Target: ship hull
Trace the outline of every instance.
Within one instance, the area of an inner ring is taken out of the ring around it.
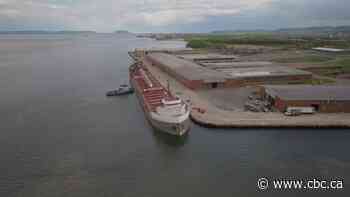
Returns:
[[[158,121],[152,118],[149,113],[145,112],[147,116],[149,121],[153,127],[157,130],[173,135],[177,136],[181,136],[185,135],[190,128],[190,120],[188,119],[180,123],[169,123]]]
[[[153,118],[152,119],[151,113],[147,109],[143,99],[140,91],[132,77],[130,79],[131,84],[135,90],[136,96],[140,103],[147,119],[151,125],[155,130],[176,136],[182,136],[186,134],[190,129],[190,124],[191,126],[190,120],[189,118],[179,123],[172,123],[159,121]]]

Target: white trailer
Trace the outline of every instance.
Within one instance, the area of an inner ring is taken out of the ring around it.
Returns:
[[[314,107],[288,107],[286,110],[285,115],[290,116],[295,116],[305,114],[314,114],[315,112],[315,111]]]

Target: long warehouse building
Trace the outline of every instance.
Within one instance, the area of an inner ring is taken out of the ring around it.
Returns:
[[[222,68],[215,68],[204,65],[201,65],[193,61],[188,60],[166,53],[155,53],[149,52],[146,57],[147,61],[158,67],[169,74],[190,89],[203,89],[225,87],[240,87],[250,85],[276,84],[294,83],[301,82],[312,78],[312,74],[309,72],[282,66],[278,66],[274,65],[257,63],[256,65],[250,66],[236,67],[234,62],[230,68],[230,63],[220,63],[223,64],[229,64]],[[254,64],[253,62],[246,65]]]

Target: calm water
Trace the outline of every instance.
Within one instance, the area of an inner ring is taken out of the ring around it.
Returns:
[[[259,177],[276,178],[316,178],[320,179],[339,178],[345,180],[345,189],[341,192],[332,193],[333,196],[349,196],[350,166],[350,132],[345,130],[262,130],[209,130],[194,125],[188,137],[178,140],[153,132],[146,121],[134,95],[124,97],[109,99],[104,96],[106,91],[114,88],[119,84],[127,81],[128,66],[131,61],[125,52],[136,47],[182,47],[185,43],[177,42],[160,42],[128,36],[107,35],[75,36],[50,35],[20,36],[9,35],[0,37],[0,169],[0,197],[23,196],[27,197],[76,196],[86,197],[109,196],[147,197],[184,196],[220,197],[233,196],[297,196],[309,196],[316,193],[266,192],[258,192],[256,181]]]

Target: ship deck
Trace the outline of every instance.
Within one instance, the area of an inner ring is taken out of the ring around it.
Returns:
[[[162,99],[164,99],[168,101],[176,100],[176,99],[168,90],[163,87],[160,83],[147,69],[140,67],[133,72],[131,76],[136,83],[137,83],[137,87],[134,87],[140,92],[145,105],[149,111],[155,111],[157,107],[162,105]]]

